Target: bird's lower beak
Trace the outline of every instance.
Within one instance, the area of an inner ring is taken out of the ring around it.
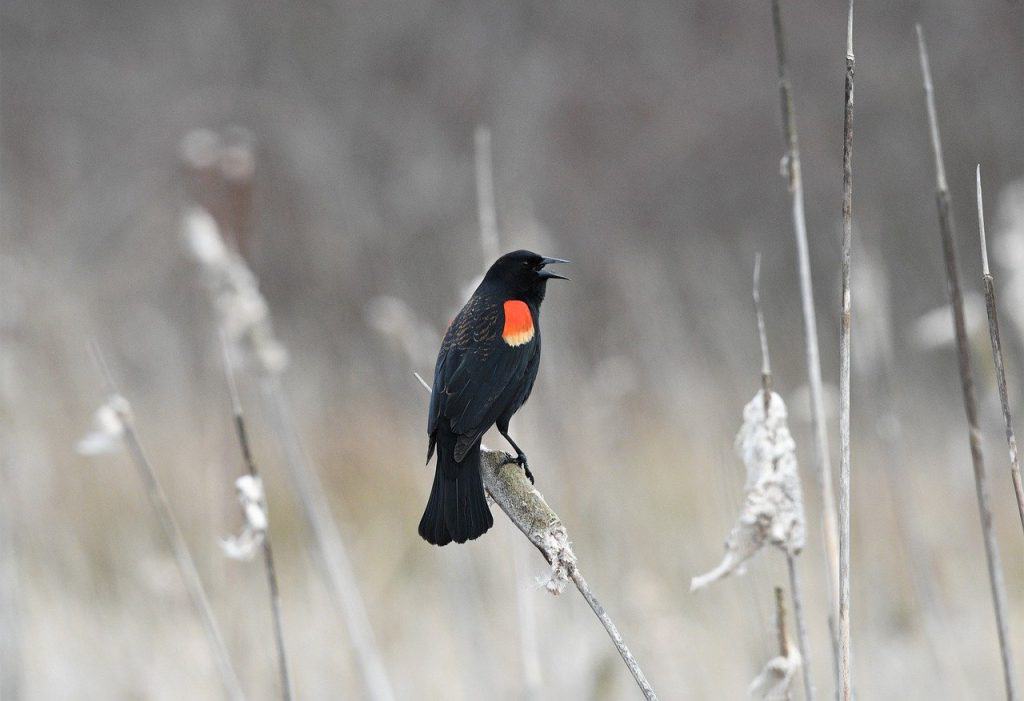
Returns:
[[[541,279],[558,279],[569,280],[569,278],[544,269],[538,272]],[[542,259],[542,267],[553,264],[566,264],[572,262],[568,260],[555,258],[546,257]]]

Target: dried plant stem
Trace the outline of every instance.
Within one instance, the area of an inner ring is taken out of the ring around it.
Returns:
[[[497,227],[493,175],[493,165],[490,130],[482,125],[476,128],[474,136],[475,169],[478,212],[481,245],[485,266],[489,266],[501,254]]]
[[[245,698],[239,681],[189,549],[171,509],[170,505],[138,437],[130,410],[118,411],[118,417],[123,427],[123,439],[134,464],[144,485],[148,499],[162,530],[170,545],[187,591],[203,625],[227,697],[235,701]],[[97,346],[93,344],[91,350],[103,374],[110,396],[119,396],[113,378]]]
[[[833,665],[839,687],[839,647],[836,613],[838,609],[838,528],[826,426],[812,279],[810,266],[798,139],[796,130],[791,87],[786,71],[785,48],[779,0],[772,0],[773,29],[776,48],[782,122],[787,151],[784,163],[792,206],[792,215],[797,246],[798,265],[805,336],[805,347],[810,395],[816,474],[822,502],[822,528],[826,559],[826,571],[829,596],[828,616],[833,652]]]
[[[977,204],[979,232],[983,263],[983,279],[990,337],[998,391],[1000,398],[1009,452],[1011,477],[1022,527],[1024,529],[1024,488],[1022,484],[1020,465],[1017,443],[1010,410],[997,313],[994,279],[989,269],[985,231],[980,166],[979,164],[976,174],[977,184]]]
[[[840,384],[839,433],[840,438],[839,565],[839,604],[840,698],[844,701],[852,700],[850,608],[850,576],[851,520],[850,509],[851,487],[850,405],[851,385],[851,343],[852,321],[851,298],[851,269],[853,228],[852,209],[852,151],[855,59],[853,49],[853,0],[849,1],[848,9],[846,62],[844,98],[842,235],[842,271],[840,357]]]
[[[325,576],[328,592],[344,623],[370,698],[380,701],[392,701],[394,696],[341,533],[332,516],[323,485],[304,450],[278,378],[272,374],[260,377],[260,390],[267,415],[284,453],[288,476],[296,493],[316,545],[314,551]]]
[[[474,135],[475,174],[481,249],[485,267],[489,265],[499,257],[501,249],[496,213],[495,192],[493,181],[493,158],[491,134],[487,127],[478,126]],[[522,586],[516,585],[515,590],[519,623],[519,637],[521,660],[523,667],[523,693],[527,699],[541,698],[543,687],[542,668],[536,638],[536,617],[533,598]],[[514,549],[514,564],[517,580],[520,572],[525,567],[519,549]]]
[[[262,545],[271,609],[275,644],[277,655],[282,697],[286,701],[290,701],[293,696],[289,667],[284,640],[281,609],[281,597],[274,560],[269,527],[264,534]],[[226,342],[222,335],[221,339],[224,358],[225,371],[228,383],[235,427],[246,470],[254,478],[259,478],[259,473],[252,452],[235,378]]]
[[[815,697],[810,666],[810,652],[807,639],[801,589],[796,568],[796,556],[787,552],[787,566],[797,628],[799,650],[802,660],[802,677],[806,701],[812,701]],[[762,387],[765,400],[765,413],[768,414],[772,389],[772,378],[770,357],[766,329],[760,293],[760,272],[761,256],[759,252],[755,258],[752,293],[762,356]],[[783,650],[781,654],[788,657],[788,650]]]
[[[802,677],[805,697],[805,701],[812,701],[815,697],[810,668],[809,649],[805,619],[803,609],[801,588],[796,567],[796,559],[794,555],[787,553],[787,566],[797,631],[799,648],[802,659]]]
[[[482,455],[481,472],[485,486],[494,500],[520,530],[541,553],[552,567],[552,580],[555,585],[561,586],[567,578],[573,582],[603,626],[646,699],[655,701],[657,696],[608,613],[594,595],[578,567],[564,525],[547,504],[543,497],[529,482],[519,466],[509,462],[510,456],[502,452],[483,450]]]
[[[1011,649],[1008,629],[1006,594],[998,547],[993,530],[989,485],[983,458],[974,384],[970,361],[969,343],[966,331],[960,275],[956,258],[954,224],[944,165],[928,55],[921,25],[916,26],[931,142],[936,172],[936,197],[939,225],[946,268],[947,284],[953,315],[963,399],[968,426],[970,447],[979,509],[1003,668],[1007,699],[1014,701],[1018,698],[1014,680]]]

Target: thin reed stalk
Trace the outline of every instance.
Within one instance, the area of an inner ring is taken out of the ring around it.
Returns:
[[[93,344],[91,349],[96,362],[102,373],[109,397],[108,401],[116,416],[124,443],[144,485],[149,502],[155,513],[159,524],[170,545],[185,587],[203,625],[226,696],[234,701],[239,701],[245,698],[241,685],[187,544],[171,509],[170,504],[138,437],[130,405],[118,392],[113,377],[97,345]]]
[[[851,641],[850,618],[851,506],[851,447],[850,443],[851,347],[852,320],[851,289],[852,238],[853,234],[852,195],[852,152],[855,60],[853,49],[853,0],[849,0],[848,9],[844,106],[842,235],[842,283],[841,302],[839,428],[840,443],[839,560],[839,612],[838,621],[840,664],[840,698],[844,701],[852,701]]]
[[[493,158],[490,129],[479,125],[474,134],[475,175],[481,248],[485,269],[500,255],[501,247],[496,215],[495,192],[493,181]],[[536,616],[533,597],[518,583],[515,589],[519,627],[518,633],[521,661],[523,668],[523,692],[526,699],[540,698],[543,685],[542,670],[536,637]],[[513,548],[513,563],[517,581],[526,567],[520,548]]]
[[[481,245],[485,268],[500,256],[500,245],[497,227],[493,175],[493,164],[490,129],[480,125],[476,130],[474,136],[475,174]]]
[[[290,701],[293,696],[291,678],[284,640],[281,607],[281,598],[271,542],[268,518],[262,541],[262,549],[269,594],[282,698],[286,701]],[[254,479],[259,479],[259,473],[252,452],[235,377],[226,341],[222,334],[221,338],[225,372],[229,389],[233,417],[240,448],[247,473]]]
[[[1009,701],[1018,699],[1013,670],[1013,663],[1007,618],[1007,597],[998,547],[993,530],[990,491],[982,451],[975,390],[965,321],[962,288],[955,247],[954,222],[946,177],[929,60],[922,28],[918,23],[916,29],[932,151],[934,159],[939,230],[942,243],[950,304],[952,308],[963,400],[968,427],[969,442],[992,597],[1003,668],[1006,696]]]
[[[806,701],[813,701],[815,695],[812,680],[809,643],[808,645],[801,589],[796,564],[796,555],[787,551],[786,555],[789,580],[798,637],[798,645],[802,660],[802,677]],[[762,357],[761,374],[766,416],[770,407],[772,388],[772,373],[765,321],[761,301],[760,288],[761,256],[759,252],[755,257],[752,292]],[[788,657],[788,650],[783,649],[781,653],[783,657]]]
[[[1021,523],[1024,529],[1024,489],[1022,483],[1018,448],[1009,403],[998,321],[994,279],[989,268],[985,230],[980,164],[976,173],[977,215],[983,266],[983,279],[990,337],[998,391],[1002,410],[1009,453],[1011,477]]]
[[[357,581],[340,531],[333,517],[325,495],[326,491],[303,447],[282,387],[276,375],[266,375],[260,378],[260,392],[268,419],[283,451],[290,481],[299,499],[305,517],[316,544],[314,552],[323,572],[332,603],[337,607],[343,621],[369,696],[376,701],[393,701],[394,694],[381,657]]]
[[[812,278],[810,264],[798,137],[796,128],[791,85],[787,74],[784,36],[779,0],[772,0],[771,4],[777,64],[783,133],[787,150],[784,160],[784,170],[791,198],[791,209],[797,248],[797,257],[805,337],[805,345],[814,447],[815,472],[822,500],[822,528],[826,559],[826,578],[829,593],[828,618],[833,654],[833,666],[838,688],[839,684],[840,655],[836,614],[838,607],[838,526],[825,415]]]

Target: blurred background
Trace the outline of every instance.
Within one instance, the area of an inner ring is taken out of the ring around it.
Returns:
[[[106,392],[87,345],[101,345],[194,556],[247,694],[261,700],[278,694],[262,564],[225,559],[217,541],[240,528],[233,481],[242,472],[207,285],[182,239],[182,214],[194,203],[207,207],[257,275],[289,362],[279,381],[341,531],[394,694],[398,699],[634,698],[637,689],[577,592],[551,597],[534,582],[547,565],[496,509],[494,530],[465,547],[430,548],[415,533],[434,470],[423,466],[427,396],[411,373],[430,374],[441,331],[486,264],[478,232],[474,132],[490,129],[498,231],[503,251],[524,247],[573,260],[570,283],[551,285],[544,312],[545,356],[537,389],[513,426],[543,493],[568,526],[582,569],[663,698],[743,699],[748,684],[775,650],[772,586],[787,585],[782,554],[766,549],[738,576],[691,595],[689,578],[715,566],[742,499],[744,468],[732,449],[743,406],[759,388],[759,351],[750,293],[753,255],[763,253],[763,294],[777,389],[789,404],[807,501],[809,543],[799,560],[819,696],[832,690],[818,491],[814,479],[794,242],[784,178],[775,61],[768,2],[251,2],[4,2],[0,6],[0,223],[2,234],[0,517],[3,699],[200,699],[222,695],[208,647],[132,463],[124,453],[84,457],[74,450]],[[854,165],[853,620],[855,686],[861,699],[998,698],[1002,682],[949,318],[913,23],[927,32],[954,205],[986,450],[1017,651],[1024,649],[1024,545],[1015,509],[984,318],[973,197],[974,165],[982,163],[1012,405],[1024,416],[1024,8],[1018,3],[937,1],[858,5],[855,21],[857,68]],[[802,154],[823,371],[830,397],[837,383],[844,3],[792,0],[783,5]],[[255,372],[239,377],[256,456],[265,476],[297,698],[367,698],[348,635],[320,577]],[[837,417],[829,406],[833,465],[837,465]]]

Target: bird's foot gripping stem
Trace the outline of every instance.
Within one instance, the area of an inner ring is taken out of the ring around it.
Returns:
[[[528,461],[525,453],[519,452],[516,457],[511,457],[502,464],[516,464],[522,467],[525,475],[533,486],[535,483],[534,477],[528,466]]]

